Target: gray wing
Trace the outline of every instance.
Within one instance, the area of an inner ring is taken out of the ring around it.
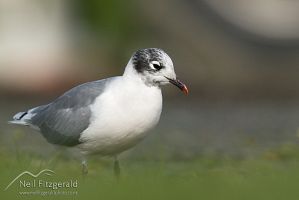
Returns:
[[[41,106],[36,108],[32,111],[33,116],[30,121],[30,125],[31,124],[38,127],[43,135],[49,143],[64,145],[69,146],[73,146],[79,144],[80,134],[89,126],[91,114],[90,106],[94,101],[104,90],[107,83],[111,79],[103,79],[105,80],[96,81],[83,84],[76,87],[68,91],[48,105]]]

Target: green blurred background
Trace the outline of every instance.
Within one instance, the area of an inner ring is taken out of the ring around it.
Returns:
[[[263,0],[255,1],[237,0],[161,0],[128,1],[110,0],[0,0],[0,191],[0,195],[7,198],[26,198],[19,194],[17,186],[8,191],[2,191],[10,181],[22,171],[27,170],[36,173],[45,168],[49,168],[55,171],[57,180],[68,178],[77,178],[80,182],[77,195],[71,198],[127,199],[297,199],[298,193],[297,185],[299,181],[299,78],[299,1]],[[122,74],[123,70],[133,52],[139,48],[157,47],[164,49],[173,60],[177,74],[189,86],[190,96],[184,96],[174,88],[169,86],[164,88],[164,105],[160,123],[141,144],[120,156],[124,175],[118,183],[114,178],[112,172],[112,161],[108,158],[100,158],[96,156],[90,158],[90,173],[86,179],[81,178],[80,164],[71,151],[58,148],[47,143],[40,134],[27,128],[8,125],[7,122],[15,113],[50,101],[68,89],[80,83]],[[32,194],[30,198],[49,198]]]

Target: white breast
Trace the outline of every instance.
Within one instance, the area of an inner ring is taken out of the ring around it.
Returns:
[[[82,142],[79,146],[83,152],[89,153],[112,154],[116,154],[133,146],[145,136],[145,132],[157,124],[160,117],[162,106],[162,96],[160,88],[156,87],[149,87],[144,84],[121,77],[116,77],[105,90],[105,92],[96,99],[95,102],[91,107],[92,112],[93,112],[90,125],[81,135],[80,141]]]

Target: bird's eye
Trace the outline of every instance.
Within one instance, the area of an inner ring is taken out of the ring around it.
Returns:
[[[153,64],[153,65],[156,70],[160,70],[162,67],[162,66],[157,64]]]
[[[153,61],[151,64],[154,69],[158,71],[159,70],[161,70],[163,66],[158,62],[157,61]]]

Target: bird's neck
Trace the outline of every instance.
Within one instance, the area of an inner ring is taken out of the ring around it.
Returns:
[[[138,75],[135,69],[134,70],[134,65],[132,59],[130,59],[128,63],[127,64],[127,65],[123,74],[124,77],[129,76],[138,76]]]
[[[134,66],[131,58],[127,65],[123,74],[123,78],[127,80],[136,82],[140,82],[140,84],[145,84],[145,83],[140,74],[138,74],[138,73],[134,68]]]

